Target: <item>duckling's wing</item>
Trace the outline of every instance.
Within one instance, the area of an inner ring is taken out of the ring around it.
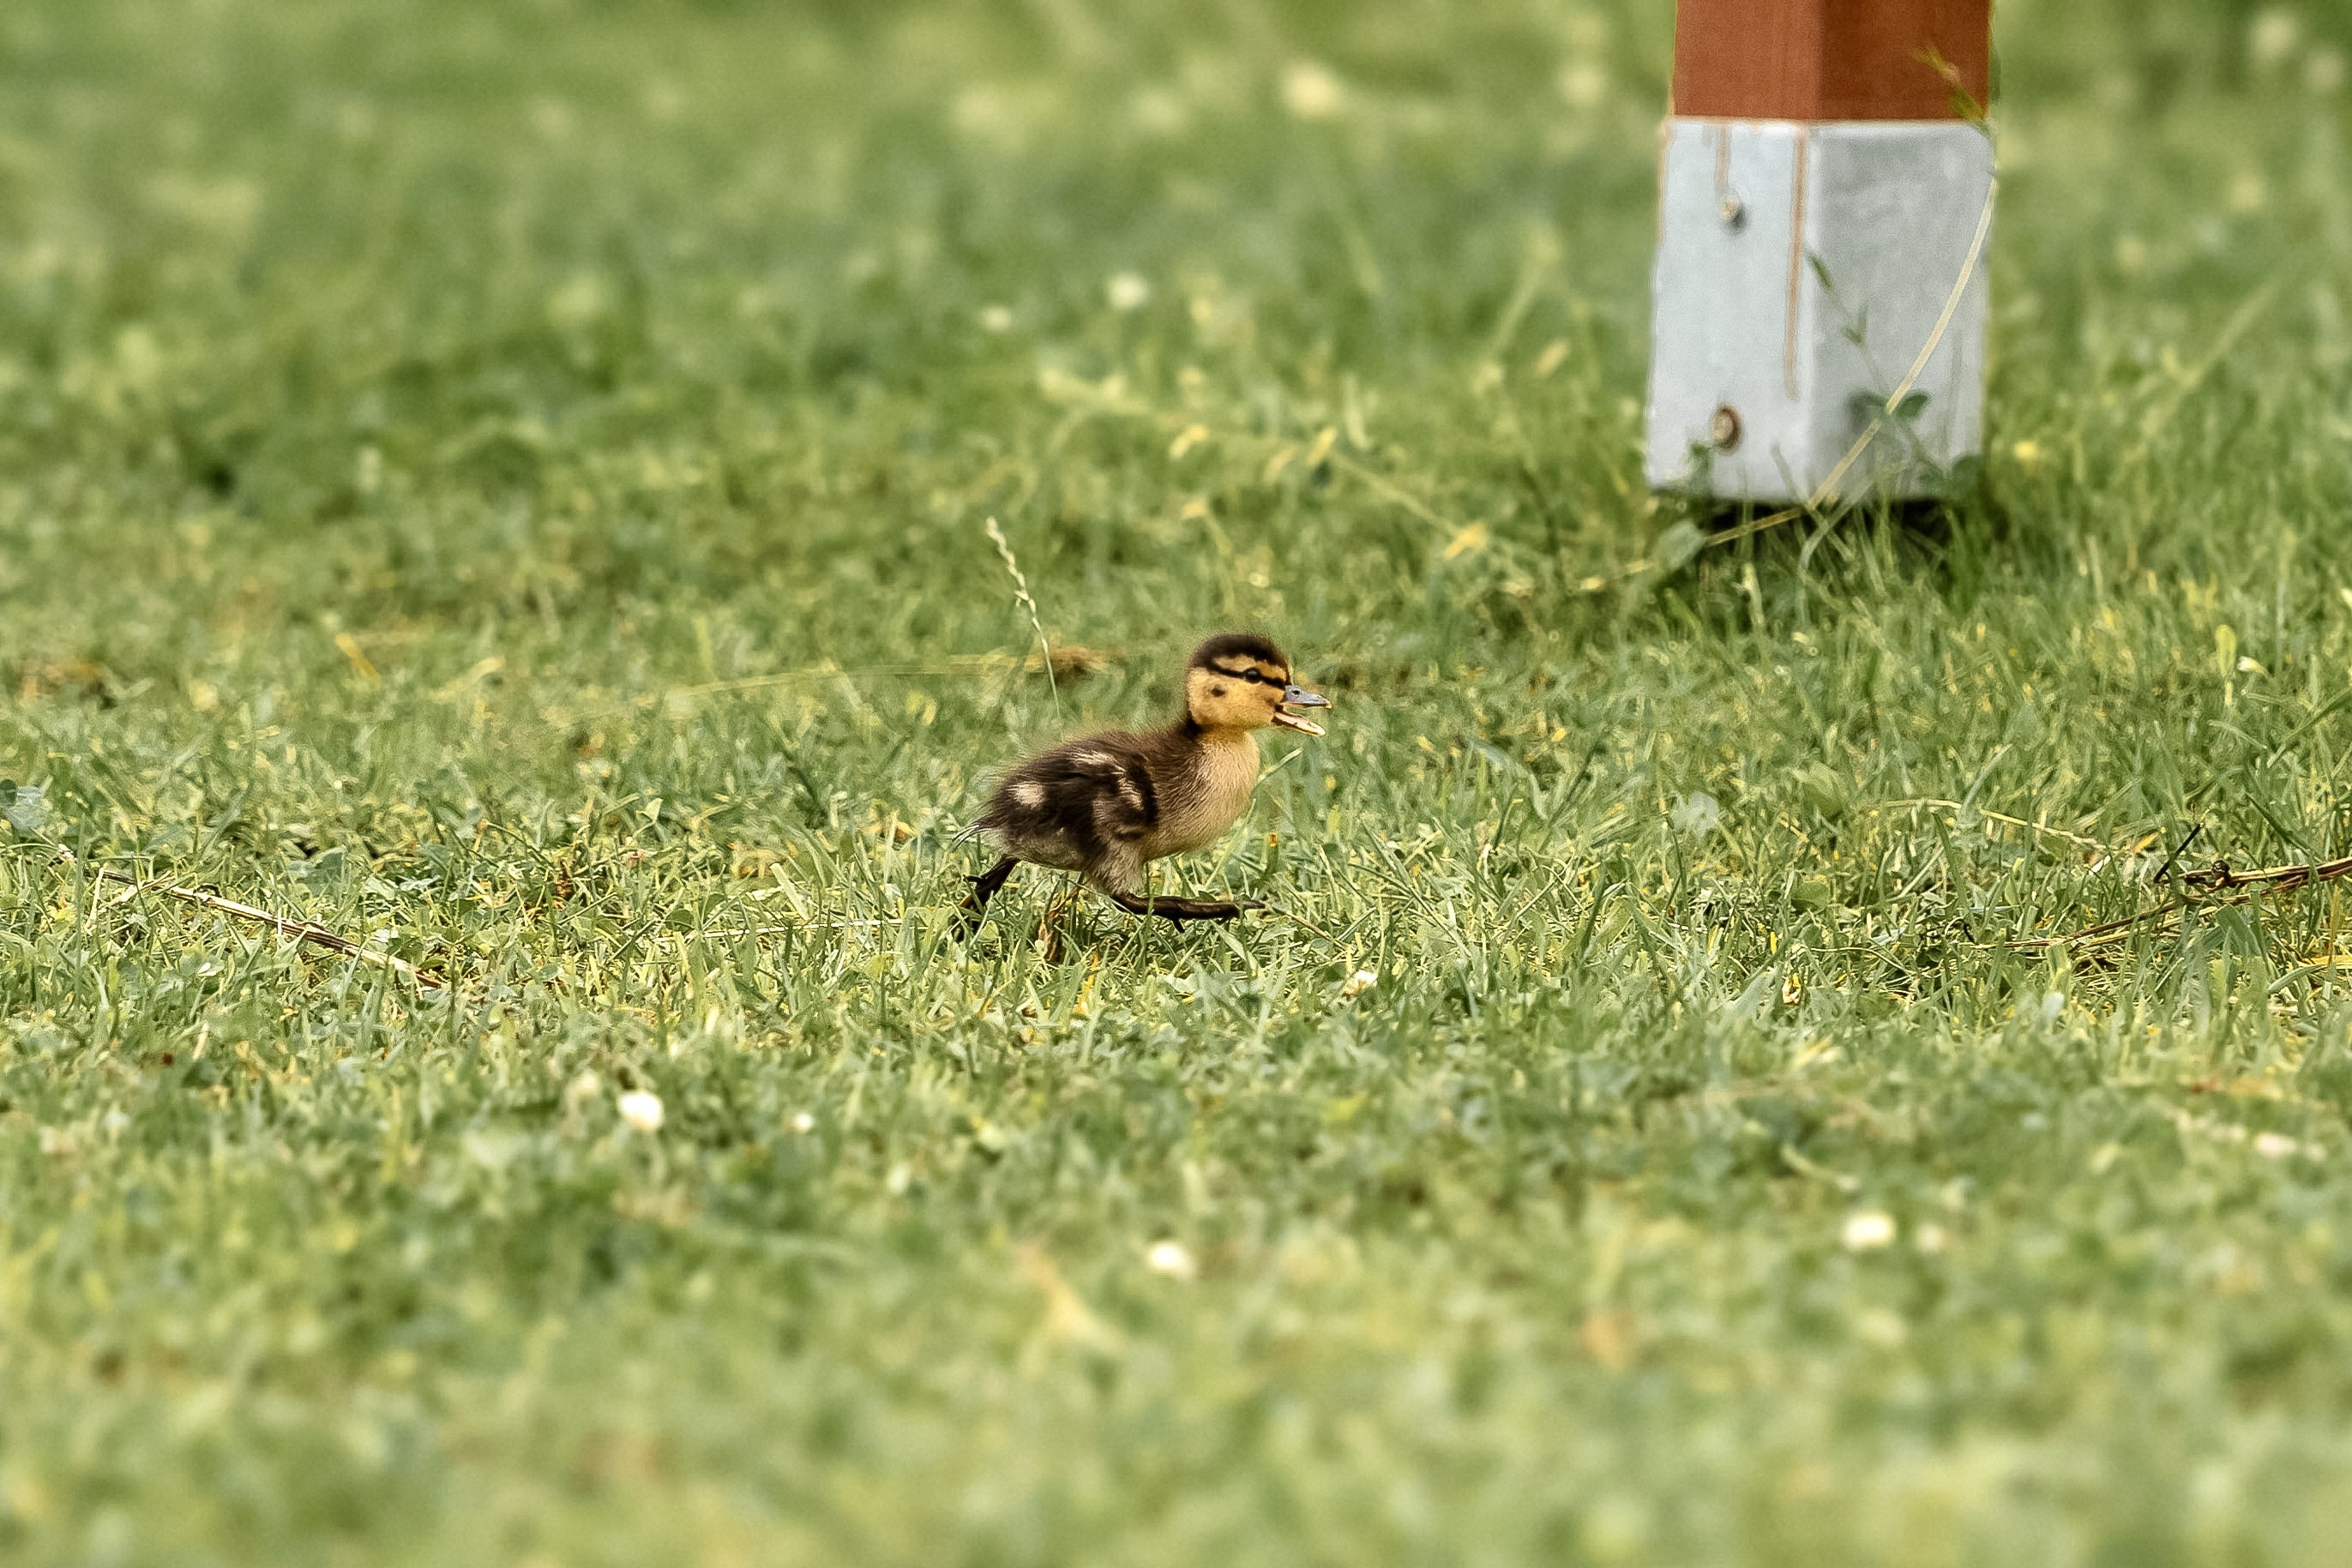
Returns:
[[[1144,744],[1135,736],[1114,732],[1064,743],[1009,770],[993,792],[978,825],[1011,852],[1041,862],[1082,871],[1133,859],[1133,847],[1150,832],[1160,819],[1158,794]]]
[[[1137,838],[1148,832],[1159,818],[1158,792],[1148,759],[1137,737],[1115,731],[1066,743],[1040,756],[1020,770],[1022,776],[1045,787],[1045,808],[1065,831],[1077,833],[1088,829],[1104,839]]]

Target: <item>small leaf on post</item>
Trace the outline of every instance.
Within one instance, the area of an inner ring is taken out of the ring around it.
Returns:
[[[1661,570],[1669,573],[1680,570],[1693,560],[1706,546],[1705,535],[1697,526],[1688,520],[1674,524],[1660,536],[1653,549],[1652,555]]]

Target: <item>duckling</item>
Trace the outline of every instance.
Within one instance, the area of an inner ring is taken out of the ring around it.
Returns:
[[[964,905],[968,929],[976,928],[988,902],[1023,862],[1071,872],[1126,911],[1177,921],[1234,919],[1256,904],[1150,895],[1145,867],[1152,861],[1198,849],[1223,836],[1244,813],[1261,768],[1255,732],[1276,725],[1319,737],[1322,727],[1290,709],[1330,707],[1328,698],[1294,685],[1290,662],[1272,642],[1252,634],[1228,633],[1209,639],[1192,654],[1184,675],[1184,714],[1173,723],[1148,733],[1106,732],[1066,741],[1013,768],[1001,779],[971,831],[994,844],[1003,857],[979,878]]]

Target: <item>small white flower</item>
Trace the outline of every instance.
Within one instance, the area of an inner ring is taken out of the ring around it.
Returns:
[[[810,1112],[801,1111],[789,1118],[788,1125],[793,1133],[799,1135],[806,1135],[814,1130],[816,1124],[814,1116]]]
[[[1135,272],[1124,271],[1110,277],[1106,287],[1107,299],[1113,309],[1123,313],[1134,311],[1148,304],[1152,295],[1152,287],[1148,279]]]
[[[1153,1244],[1146,1253],[1146,1265],[1155,1272],[1172,1279],[1190,1281],[1197,1277],[1197,1263],[1191,1252],[1181,1242],[1171,1239],[1164,1239]]]
[[[1325,120],[1336,117],[1344,106],[1345,89],[1338,77],[1323,65],[1310,60],[1300,60],[1286,68],[1281,81],[1281,98],[1291,114],[1303,120]]]
[[[1719,803],[1709,794],[1699,790],[1683,798],[1671,813],[1671,821],[1679,831],[1702,838],[1712,833],[1721,825],[1722,812]]]
[[[1341,986],[1339,994],[1341,1001],[1351,1001],[1378,984],[1379,977],[1377,971],[1370,969],[1360,969],[1349,977]]]
[[[1014,324],[1014,316],[1010,308],[1001,304],[988,306],[980,311],[977,318],[979,325],[989,333],[1001,335],[1010,331]]]
[[[2256,1153],[2265,1158],[2275,1160],[2287,1158],[2300,1152],[2301,1146],[2295,1139],[2273,1132],[2264,1132],[2255,1135],[2252,1145]]]
[[[634,1132],[649,1134],[658,1132],[664,1124],[665,1107],[657,1094],[644,1091],[635,1091],[621,1094],[618,1103],[619,1113],[625,1124]]]
[[[1880,1211],[1858,1211],[1847,1217],[1843,1228],[1842,1241],[1846,1249],[1858,1252],[1885,1248],[1894,1242],[1897,1234],[1896,1223],[1891,1216]]]

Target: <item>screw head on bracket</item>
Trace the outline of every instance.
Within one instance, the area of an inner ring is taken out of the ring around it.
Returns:
[[[1743,427],[1739,413],[1728,404],[1718,407],[1710,420],[1709,434],[1714,445],[1719,452],[1729,453],[1738,449],[1742,438]]]

